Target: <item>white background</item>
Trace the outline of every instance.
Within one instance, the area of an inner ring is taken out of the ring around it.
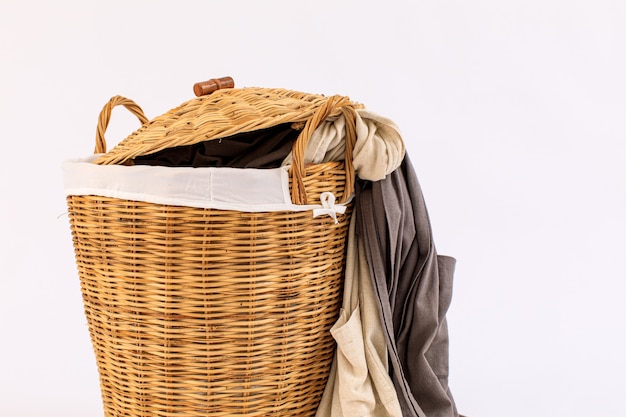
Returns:
[[[286,1],[14,1],[0,0],[0,417],[85,417],[102,415],[96,369],[83,313],[59,167],[65,159],[92,153],[98,112],[111,96],[120,94],[139,102],[150,119],[191,98],[194,82],[225,75],[233,76],[238,86],[282,87],[316,93],[343,94],[394,120],[400,127],[424,191],[439,252],[458,258],[454,298],[449,314],[451,345],[451,387],[460,411],[472,417],[577,417],[626,416],[625,384],[626,240],[626,3],[622,0],[554,0]],[[107,137],[112,145],[139,127],[136,119],[121,108],[114,111]]]

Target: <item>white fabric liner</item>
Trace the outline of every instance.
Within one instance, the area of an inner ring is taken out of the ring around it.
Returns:
[[[259,169],[219,167],[194,168],[184,167],[98,165],[91,162],[100,155],[94,155],[89,157],[67,161],[62,165],[65,195],[92,195],[169,205],[242,211],[248,212],[289,211],[301,211],[314,210],[313,216],[326,214],[336,219],[335,213],[345,213],[346,206],[342,204],[334,204],[334,196],[329,193],[322,193],[320,205],[296,205],[292,203],[289,191],[289,166],[272,169]]]

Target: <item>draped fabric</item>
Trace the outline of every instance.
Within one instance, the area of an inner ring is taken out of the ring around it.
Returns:
[[[357,240],[365,242],[365,249],[368,267],[374,285],[389,355],[390,372],[400,403],[403,416],[420,417],[458,417],[456,406],[448,386],[448,333],[446,315],[452,296],[452,284],[455,262],[454,258],[437,255],[424,198],[411,161],[406,155],[401,166],[383,180],[374,182],[359,181],[355,205]]]
[[[365,243],[356,236],[356,215],[353,211],[347,242],[343,303],[340,317],[330,331],[338,345],[324,394],[315,417],[400,417],[402,413],[394,385],[389,374],[387,344],[383,331],[379,306],[367,263],[365,253]]]

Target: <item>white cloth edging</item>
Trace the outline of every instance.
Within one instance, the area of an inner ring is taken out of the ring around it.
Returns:
[[[98,165],[91,163],[98,155],[67,161],[62,165],[65,195],[92,195],[169,205],[242,211],[249,212],[321,210],[314,217],[327,214],[336,220],[336,213],[343,213],[346,209],[345,204],[335,204],[333,195],[321,197],[322,205],[297,205],[292,203],[289,191],[289,166],[272,169],[247,169],[225,167],[213,168],[203,168],[147,166]]]

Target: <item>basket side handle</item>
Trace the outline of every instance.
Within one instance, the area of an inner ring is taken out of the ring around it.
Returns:
[[[308,200],[306,194],[303,179],[305,175],[304,156],[304,152],[315,129],[329,116],[339,110],[344,116],[346,120],[345,157],[345,170],[346,178],[345,187],[341,202],[345,203],[352,194],[354,190],[355,175],[352,158],[352,154],[356,141],[356,111],[352,102],[347,97],[339,96],[331,96],[320,106],[306,123],[294,145],[292,151],[293,157],[291,169],[292,193],[292,202],[299,205],[308,204]]]
[[[112,109],[118,105],[122,105],[137,117],[143,125],[149,122],[143,111],[133,100],[120,96],[114,96],[109,101],[102,109],[99,115],[96,133],[96,139],[94,152],[95,154],[106,153],[107,147],[106,141],[104,135],[109,123],[111,117]]]

